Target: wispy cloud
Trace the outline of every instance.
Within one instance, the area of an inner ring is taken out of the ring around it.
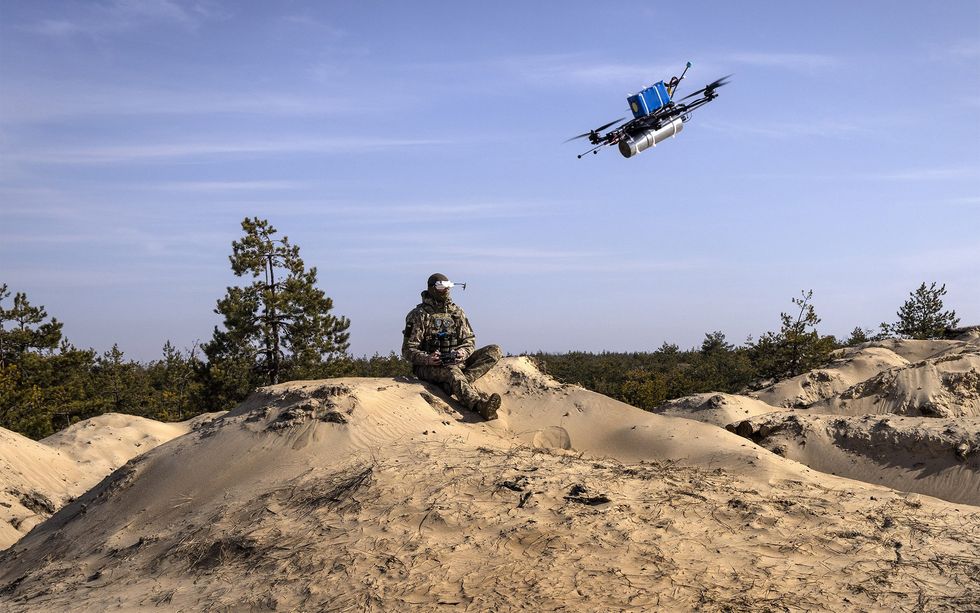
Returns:
[[[975,206],[980,205],[980,196],[968,196],[966,197],[953,198],[946,201],[949,203],[956,205],[971,205]]]
[[[153,189],[165,191],[194,192],[204,192],[208,193],[226,191],[262,191],[271,190],[275,191],[307,189],[314,184],[308,182],[273,180],[255,181],[203,181],[173,182],[134,186],[140,189]]]
[[[65,37],[79,35],[97,37],[129,31],[144,27],[173,26],[189,29],[197,28],[204,20],[220,15],[213,3],[200,1],[180,2],[173,0],[114,0],[110,2],[91,2],[74,5],[72,14],[44,20],[23,28],[42,35],[54,37]]]
[[[967,179],[980,177],[980,168],[975,167],[955,166],[956,167],[912,169],[899,171],[870,174],[866,178],[887,181],[940,181],[958,179]]]
[[[186,91],[157,89],[121,88],[115,85],[102,85],[95,83],[48,82],[36,81],[16,84],[9,84],[0,95],[0,104],[4,123],[46,120],[77,116],[193,115],[235,113],[273,115],[317,115],[370,110],[363,102],[350,100],[343,97],[258,91]]]
[[[637,88],[676,72],[683,67],[684,61],[668,62],[617,62],[580,54],[543,54],[539,55],[524,55],[501,58],[487,62],[482,74],[497,74],[501,77],[540,87],[547,87],[559,84],[569,84],[581,86],[620,86],[629,88]]]
[[[809,71],[830,68],[838,65],[839,61],[835,57],[822,54],[799,53],[761,52],[734,52],[720,56],[732,63],[751,66],[780,68],[801,71]]]
[[[960,59],[972,60],[980,57],[980,39],[970,39],[957,41],[950,44],[943,50],[945,55]]]
[[[306,13],[284,15],[281,19],[282,22],[289,25],[302,27],[316,30],[320,34],[324,34],[332,38],[338,39],[346,37],[346,31],[334,25],[312,16]]]
[[[776,122],[764,124],[737,123],[706,120],[699,124],[707,128],[727,133],[758,136],[777,139],[794,139],[804,137],[815,137],[844,139],[873,133],[873,130],[858,124],[829,119],[817,119],[805,122]]]
[[[686,60],[680,57],[656,62],[618,62],[579,53],[568,54],[524,55],[498,59],[488,62],[481,74],[499,73],[504,77],[514,78],[538,86],[550,86],[556,84],[568,84],[603,87],[620,85],[628,89],[637,88],[656,80],[677,74],[682,70]],[[796,71],[811,71],[831,68],[840,64],[836,57],[824,54],[736,51],[704,54],[696,64],[701,73],[713,75],[720,70],[732,70],[739,65],[761,67],[768,67]]]
[[[12,152],[7,152],[4,157],[8,161],[56,164],[95,164],[228,156],[255,156],[300,153],[320,153],[324,154],[345,153],[371,153],[413,147],[449,144],[446,140],[429,139],[354,137],[337,137],[320,139],[299,139],[223,141],[143,144],[70,148]]]
[[[711,263],[703,258],[675,259],[655,259],[612,251],[552,249],[517,245],[496,245],[492,247],[456,247],[451,245],[439,250],[407,250],[401,246],[372,246],[343,250],[343,260],[334,262],[331,267],[386,271],[393,269],[414,270],[427,267],[436,267],[451,260],[457,268],[464,268],[472,273],[488,273],[503,270],[518,271],[522,274],[569,272],[607,272],[612,269],[622,272],[682,271],[710,267]]]

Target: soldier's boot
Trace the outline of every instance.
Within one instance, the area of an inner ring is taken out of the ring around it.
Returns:
[[[462,369],[466,376],[468,382],[474,382],[488,372],[502,357],[502,351],[498,345],[489,345],[478,349],[471,354],[465,362]]]
[[[501,405],[501,397],[498,393],[493,393],[488,396],[477,403],[475,409],[484,419],[489,420],[497,419],[498,415],[497,413]]]

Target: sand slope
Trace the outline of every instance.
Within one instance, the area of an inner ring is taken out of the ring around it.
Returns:
[[[886,370],[903,367],[909,365],[909,360],[896,352],[891,348],[863,345],[857,348],[840,351],[841,356],[827,368],[817,369],[792,378],[781,381],[749,395],[771,405],[785,407],[807,407],[815,402],[838,395],[854,385],[864,381]]]
[[[88,467],[104,476],[126,463],[131,458],[162,443],[187,433],[191,428],[185,423],[165,423],[136,416],[114,413],[110,413],[79,422],[60,432],[41,440],[40,443],[60,451],[80,464]]]
[[[980,417],[980,352],[955,353],[921,361],[903,368],[887,370],[834,396],[811,404],[808,408],[813,412],[843,415],[857,415],[890,413],[915,416],[919,415],[931,417]]]
[[[782,412],[787,409],[775,407],[757,399],[745,396],[721,393],[703,393],[684,397],[666,402],[652,411],[657,414],[691,419],[721,427],[757,416],[775,412]]]
[[[767,415],[746,420],[731,428],[780,455],[796,460],[820,471],[887,486],[899,490],[919,492],[955,502],[980,506],[980,418],[932,419],[892,416],[835,417],[794,412]]]
[[[0,549],[10,545],[60,508],[71,498],[83,492],[94,484],[89,474],[79,469],[76,462],[63,453],[11,431],[0,428]]]
[[[190,431],[221,414],[204,414],[183,422],[169,424],[130,415],[110,413],[79,422],[60,432],[37,442],[4,429],[0,430],[0,549],[7,547],[72,499],[86,491],[135,456]]]
[[[713,425],[647,413],[540,375],[526,359],[507,359],[478,384],[506,396],[501,420],[485,423],[461,411],[436,389],[410,380],[354,379],[291,383],[262,389],[229,415],[139,456],[0,555],[0,601],[10,610],[102,610],[109,604],[127,609],[426,610],[444,607],[476,611],[493,609],[576,610],[783,610],[788,609],[895,610],[916,604],[935,610],[962,610],[980,600],[980,510],[817,473]]]
[[[924,341],[887,339],[842,350],[832,365],[777,383],[747,397],[735,395],[703,394],[668,402],[654,411],[719,425],[818,470],[902,490],[927,494],[953,501],[980,505],[980,468],[973,461],[963,461],[953,451],[961,442],[976,450],[974,442],[980,435],[980,343],[975,329],[969,329],[956,340]],[[895,423],[900,434],[882,436],[893,429]],[[763,401],[775,405],[768,415]],[[896,422],[888,415],[905,415]],[[863,418],[875,414],[882,418]],[[854,417],[837,419],[828,416]]]

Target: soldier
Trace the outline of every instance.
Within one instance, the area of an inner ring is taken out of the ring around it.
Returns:
[[[491,345],[475,350],[475,336],[463,310],[451,300],[449,289],[454,285],[444,274],[436,273],[428,277],[427,290],[422,292],[422,302],[407,315],[402,348],[402,356],[412,363],[415,375],[420,379],[439,384],[446,392],[455,396],[464,405],[489,420],[496,419],[501,400],[500,394],[483,395],[470,385],[491,369],[503,355],[498,345]]]

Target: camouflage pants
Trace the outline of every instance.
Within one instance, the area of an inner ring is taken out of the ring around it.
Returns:
[[[416,365],[413,370],[416,376],[422,380],[438,384],[448,393],[455,396],[461,403],[469,409],[474,410],[477,403],[484,398],[470,384],[486,374],[502,357],[502,351],[498,345],[488,345],[475,351],[461,364],[446,366],[430,366]]]

